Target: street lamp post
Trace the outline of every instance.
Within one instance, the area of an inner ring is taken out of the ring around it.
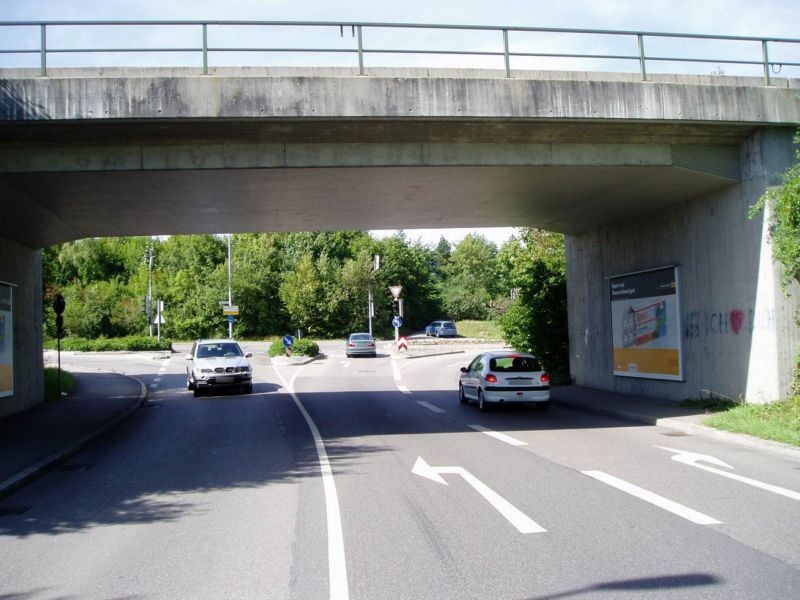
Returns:
[[[228,234],[227,246],[228,258],[228,305],[229,307],[233,305],[232,300],[232,271],[231,248],[231,240],[232,234]],[[233,318],[229,314],[228,319],[229,339],[233,339]]]
[[[368,311],[369,333],[371,337],[373,334],[373,319],[375,311],[374,308],[374,301],[371,286],[373,274],[380,268],[380,255],[375,254],[374,257],[373,267],[370,273],[368,281]]]

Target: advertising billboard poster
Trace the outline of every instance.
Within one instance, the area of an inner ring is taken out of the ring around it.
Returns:
[[[682,381],[683,376],[682,348],[681,348],[678,268],[673,266],[610,277],[610,289],[613,347],[613,375],[621,376]]]
[[[5,397],[13,394],[13,344],[12,335],[13,331],[12,312],[12,286],[0,282],[0,397]]]

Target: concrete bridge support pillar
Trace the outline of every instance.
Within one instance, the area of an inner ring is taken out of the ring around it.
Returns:
[[[709,391],[735,399],[744,398],[753,402],[769,401],[788,394],[795,357],[800,341],[796,319],[800,311],[800,290],[796,284],[789,295],[779,285],[779,267],[773,263],[762,214],[750,220],[747,212],[769,186],[780,185],[782,173],[794,162],[793,128],[769,128],[756,131],[740,147],[741,181],[725,189],[684,201],[661,212],[567,238],[568,284],[571,372],[577,384],[627,393],[676,399],[697,398]],[[681,304],[680,327],[685,380],[677,382],[613,376],[609,276],[679,264]]]
[[[31,407],[44,401],[43,361],[42,350],[43,341],[42,322],[42,272],[41,251],[28,248],[11,241],[0,238],[0,281],[11,284],[12,290],[11,357],[13,361],[13,395],[0,397],[0,416],[12,414]]]

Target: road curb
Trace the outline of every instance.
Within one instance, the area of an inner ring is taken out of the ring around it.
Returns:
[[[140,384],[140,392],[132,406],[68,447],[58,451],[41,460],[32,466],[0,482],[0,498],[9,496],[50,470],[56,465],[70,458],[82,450],[94,441],[125,421],[145,405],[148,395],[148,390],[144,383],[137,378],[119,373],[113,373],[133,380]]]
[[[392,353],[392,358],[400,358],[409,360],[429,357],[458,354],[463,354],[467,351],[462,349],[460,350],[456,350],[444,351],[428,353],[412,355],[407,355],[396,353]]]
[[[326,354],[320,353],[312,357],[305,357],[301,358],[297,357],[268,357],[267,364],[275,365],[296,366],[302,366],[318,360],[326,358]],[[275,360],[280,359],[282,360]]]
[[[706,436],[726,442],[746,447],[770,452],[800,460],[800,448],[780,442],[758,438],[751,435],[720,430],[697,423],[684,421],[673,418],[666,418],[656,420],[656,425],[680,430],[688,434]]]

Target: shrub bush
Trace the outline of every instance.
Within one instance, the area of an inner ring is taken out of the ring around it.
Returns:
[[[67,351],[99,352],[110,351],[171,351],[172,346],[171,340],[164,339],[160,340],[154,337],[144,336],[128,336],[119,338],[109,338],[101,337],[94,339],[89,339],[77,337],[66,337],[61,340],[61,349]],[[45,342],[45,348],[51,350],[57,349],[57,340],[48,338]]]
[[[319,347],[317,342],[307,338],[300,339],[295,339],[292,349],[292,355],[299,356],[316,356],[319,352]],[[270,345],[268,353],[270,357],[282,356],[286,354],[283,344],[281,339],[277,339]]]

